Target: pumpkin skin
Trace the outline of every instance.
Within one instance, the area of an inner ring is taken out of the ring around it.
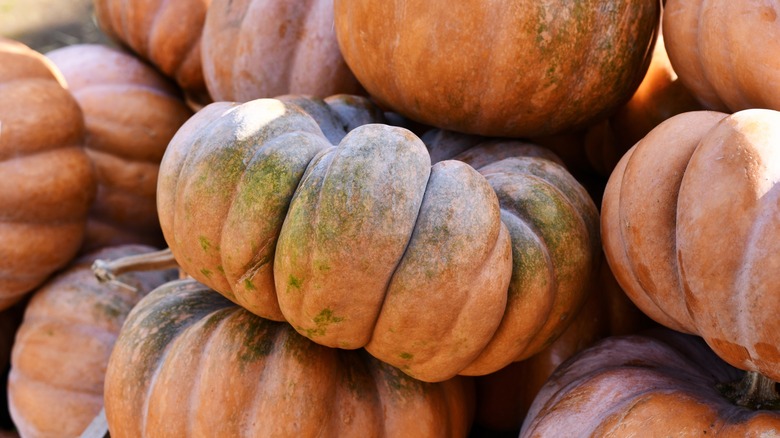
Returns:
[[[108,359],[121,327],[131,308],[149,291],[175,277],[167,271],[138,272],[119,275],[118,280],[136,289],[117,288],[109,284],[99,284],[89,266],[97,258],[114,258],[153,251],[151,247],[136,245],[124,245],[102,249],[79,258],[35,292],[25,310],[24,317],[13,346],[11,366],[8,382],[9,407],[14,423],[24,437],[79,436],[103,407],[103,383]]]
[[[206,16],[211,0],[146,0],[142,1],[124,0],[94,0],[95,13],[100,29],[113,39],[124,44],[144,59],[149,61],[178,83],[194,101],[204,103],[210,102],[203,75],[201,57],[201,35]]]
[[[288,94],[299,94],[324,97],[339,93],[360,94],[361,88],[342,58],[333,28],[333,0],[318,0],[302,2],[290,2],[278,0],[214,0],[206,18],[203,34],[203,69],[208,90],[216,101],[245,101]]]
[[[587,125],[611,112],[628,99],[639,84],[649,63],[660,15],[660,2],[652,0],[634,1],[621,0],[576,2],[515,0],[494,2],[488,8],[479,0],[453,2],[354,0],[335,0],[335,27],[339,45],[347,64],[365,89],[380,105],[414,120],[448,130],[499,137],[528,137],[549,135]]]
[[[157,205],[166,241],[183,270],[253,313],[269,319],[288,321],[298,332],[325,346],[353,349],[364,347],[374,356],[423,381],[443,381],[457,374],[476,375],[490,372],[545,348],[563,329],[585,300],[584,285],[595,272],[599,250],[597,209],[584,190],[561,166],[547,160],[528,161],[509,159],[500,168],[482,167],[479,172],[460,160],[444,160],[433,165],[422,141],[408,130],[370,122],[378,113],[364,97],[336,96],[320,101],[291,96],[278,99],[262,99],[236,106],[224,102],[207,106],[183,126],[169,145],[161,166]],[[525,189],[514,189],[523,181],[530,182]]]
[[[671,0],[666,3],[664,11],[664,33],[670,60],[681,80],[706,108],[726,112],[733,112],[751,108],[764,108],[780,110],[780,85],[776,80],[780,65],[777,42],[780,37],[780,29],[776,21],[780,6],[774,1],[767,2],[754,0],[737,2],[704,0]]]
[[[76,254],[83,241],[88,210],[95,196],[96,186],[95,172],[83,146],[85,129],[83,115],[75,99],[64,87],[64,80],[54,65],[42,55],[22,44],[11,40],[0,39],[0,84],[3,88],[0,98],[0,121],[2,128],[0,141],[0,217],[0,309],[8,308],[25,294],[41,284],[50,274],[67,264]]]
[[[190,279],[168,283],[149,294],[130,314],[111,355],[105,385],[106,415],[112,437],[174,437],[203,435],[233,437],[278,436],[417,436],[466,437],[473,417],[473,388],[471,379],[460,377],[439,383],[422,383],[360,351],[347,351],[320,346],[297,334],[289,325],[262,319],[233,304],[208,288]]]
[[[780,159],[776,146],[780,140],[780,113],[772,110],[753,109],[729,115],[707,111],[689,112],[671,118],[653,130],[620,160],[607,185],[602,206],[602,236],[607,259],[619,283],[640,309],[659,323],[676,330],[702,336],[718,355],[735,367],[764,374],[775,381],[780,380],[779,324],[776,317],[780,302],[780,292],[775,273],[780,272],[780,234],[778,192],[780,176]]]
[[[139,243],[154,246],[164,246],[156,209],[156,188],[160,162],[168,143],[178,129],[192,114],[179,95],[179,91],[159,73],[133,56],[107,46],[80,44],[55,50],[46,54],[61,71],[84,114],[86,126],[86,149],[95,166],[98,180],[97,196],[91,208],[83,251],[88,252],[101,247],[130,243]]]
[[[558,368],[538,394],[522,427],[520,437],[577,436],[602,436],[607,437],[630,436],[705,436],[750,437],[775,436],[780,426],[780,414],[767,410],[753,410],[735,405],[719,393],[715,385],[738,379],[741,373],[719,359],[699,338],[667,330],[653,335],[638,335],[609,338],[582,352]]]

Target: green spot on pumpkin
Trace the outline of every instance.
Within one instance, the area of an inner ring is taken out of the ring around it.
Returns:
[[[303,280],[298,278],[291,274],[289,277],[288,282],[288,286],[293,287],[299,290],[300,290],[302,286]]]
[[[413,358],[413,354],[407,352],[403,352],[398,356],[402,359],[406,360],[410,360]]]
[[[244,285],[245,289],[250,290],[256,290],[254,283],[248,278],[244,280]]]
[[[315,328],[309,328],[305,330],[306,336],[311,339],[320,336],[324,336],[329,325],[341,322],[346,318],[334,316],[332,310],[328,308],[325,308],[316,316],[312,319],[316,326]]]
[[[204,268],[200,270],[200,273],[204,275],[207,278],[211,278],[211,276],[213,273],[212,271],[206,268]]]
[[[217,271],[223,274],[225,274],[225,271],[223,266],[222,265],[218,265],[216,269],[217,269]]]
[[[199,236],[198,239],[200,245],[204,252],[208,252],[208,251],[211,247],[212,246],[209,240],[204,236]]]

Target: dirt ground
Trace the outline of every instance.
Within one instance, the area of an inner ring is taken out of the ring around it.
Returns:
[[[10,38],[24,43],[42,53],[64,46],[80,43],[109,43],[108,39],[99,29],[94,18],[92,0],[0,0],[0,36]]]

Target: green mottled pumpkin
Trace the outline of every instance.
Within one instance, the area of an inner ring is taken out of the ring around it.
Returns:
[[[364,98],[341,95],[321,101],[292,96],[252,101],[241,105],[222,103],[210,105],[187,122],[171,142],[162,161],[158,189],[158,208],[165,239],[184,271],[261,317],[287,321],[300,333],[323,345],[351,349],[365,347],[372,355],[423,381],[440,381],[458,374],[486,374],[541,350],[559,334],[582,303],[599,256],[598,213],[586,192],[560,165],[542,158],[507,158],[476,169],[462,160],[452,159],[432,163],[424,143],[410,131],[382,123],[381,113]],[[488,163],[503,155],[490,147],[491,153],[470,151],[467,159]]]
[[[163,437],[204,436],[227,437],[284,436],[364,437],[369,436],[405,437],[412,436],[441,437],[463,437],[467,435],[473,416],[473,381],[461,376],[437,384],[420,382],[373,358],[362,350],[347,351],[320,346],[299,335],[287,324],[262,319],[235,305],[196,281],[189,279],[169,283],[152,292],[133,309],[120,333],[108,365],[105,388],[106,416],[112,437]]]

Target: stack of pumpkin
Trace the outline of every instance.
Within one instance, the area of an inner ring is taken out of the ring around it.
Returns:
[[[483,2],[340,0],[309,3],[241,0],[149,1],[95,0],[98,23],[121,47],[75,45],[42,55],[14,41],[0,41],[0,304],[25,314],[12,349],[8,391],[10,413],[21,436],[79,436],[104,406],[110,436],[500,436],[628,436],[638,433],[753,435],[779,430],[780,322],[780,112],[780,71],[775,6],[757,2],[619,0],[583,2],[504,1],[489,7]],[[155,270],[161,254],[181,271]],[[746,28],[762,39],[747,45]],[[97,282],[92,265],[110,282]]]

